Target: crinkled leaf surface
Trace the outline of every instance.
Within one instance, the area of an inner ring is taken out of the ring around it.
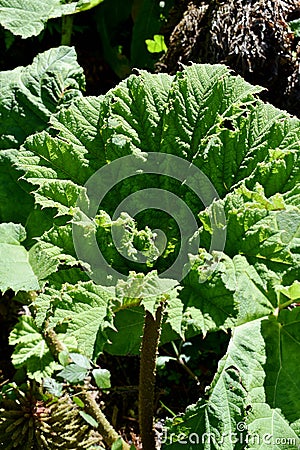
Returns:
[[[103,0],[81,1],[65,2],[61,0],[39,0],[39,2],[32,0],[0,0],[0,22],[2,26],[16,35],[20,35],[22,38],[26,38],[37,35],[43,30],[48,19],[74,13],[82,10],[89,9],[102,1]]]
[[[17,292],[21,290],[23,291],[38,290],[40,286],[37,275],[34,270],[30,262],[29,255],[25,248],[20,243],[26,239],[26,233],[24,227],[21,225],[10,223],[2,223],[0,226],[0,291],[5,292],[9,289],[11,289]]]
[[[284,289],[281,285],[290,285],[299,278],[299,237],[300,199],[299,195],[293,195],[293,204],[290,204],[289,197],[278,193],[270,197],[266,196],[261,186],[257,184],[253,190],[249,190],[243,184],[232,192],[228,193],[224,199],[217,202],[223,205],[227,219],[227,237],[225,249],[226,255],[216,257],[218,264],[206,253],[193,259],[192,264],[192,269],[184,281],[185,288],[181,295],[188,299],[186,314],[193,311],[198,316],[194,324],[204,331],[216,327],[216,321],[211,321],[212,316],[207,312],[214,304],[217,294],[222,298],[216,303],[223,311],[225,320],[229,320],[230,314],[239,323],[263,316],[274,311],[278,305],[278,291]],[[200,218],[203,224],[203,229],[201,233],[201,241],[203,246],[208,249],[212,231],[209,215],[211,207],[200,213]],[[224,305],[236,304],[239,313],[227,309],[225,314]],[[201,306],[198,311],[193,307],[197,304]],[[218,323],[222,325],[221,315]],[[201,285],[201,279],[204,275],[204,281]],[[213,266],[212,276],[209,274]]]
[[[58,105],[70,100],[71,96],[80,95],[80,91],[84,86],[83,69],[78,65],[75,51],[73,47],[62,46],[47,51],[36,56],[31,65],[0,73],[0,88],[1,104],[0,111],[1,115],[0,132],[1,137],[0,144],[1,149],[17,147],[24,141],[27,136],[46,127],[50,114],[56,111]]]
[[[63,388],[62,384],[51,378],[47,378],[43,380],[43,386],[47,391],[48,392],[56,397],[61,397],[63,394]]]
[[[227,327],[263,316],[277,308],[275,284],[290,285],[298,275],[299,259],[298,241],[299,195],[295,188],[299,179],[299,121],[285,113],[256,99],[255,95],[260,89],[245,82],[242,78],[232,76],[225,66],[193,65],[172,77],[165,74],[153,75],[143,71],[123,81],[103,97],[80,99],[51,119],[53,130],[40,133],[28,139],[18,157],[18,167],[25,171],[25,178],[33,185],[36,202],[43,207],[54,208],[59,215],[73,215],[76,224],[76,200],[79,194],[84,192],[82,186],[96,170],[113,160],[125,155],[136,155],[137,159],[152,151],[170,153],[192,162],[210,178],[222,199],[217,202],[223,205],[228,221],[227,240],[224,257],[214,275],[209,276],[210,264],[202,253],[194,262],[193,268],[185,282],[181,297],[185,303],[186,322],[198,332]],[[201,234],[201,245],[209,249],[210,232],[209,209],[205,212],[201,201],[172,179],[150,175],[127,179],[113,190],[101,206],[109,217],[120,200],[139,189],[159,184],[161,188],[173,191],[185,201],[195,214],[199,214],[204,230]],[[179,241],[172,219],[165,219],[157,212],[136,223],[143,228],[146,224],[153,228],[164,225],[168,240],[166,250],[155,262],[152,268],[162,271],[170,261],[169,256],[176,257]],[[112,245],[107,225],[97,219],[85,223],[81,220],[75,225],[82,228],[86,239],[96,233],[108,257],[108,263],[121,271],[126,269],[126,262]],[[127,268],[136,270],[133,262],[127,261]],[[207,281],[197,282],[203,271]],[[90,245],[86,245],[87,259],[91,256]],[[69,252],[74,256],[74,251],[68,243]]]
[[[204,252],[191,260],[191,270],[183,282],[184,286],[181,297],[186,306],[184,316],[188,335],[190,330],[193,334],[196,329],[204,334],[212,330],[231,328],[238,324],[250,321],[268,314],[274,311],[276,306],[272,304],[273,296],[269,292],[267,282],[261,278],[253,266],[248,263],[245,257],[238,255],[231,258],[224,254],[215,254],[215,262],[208,253]]]
[[[75,338],[78,343],[79,351],[89,358],[93,358],[97,357],[103,346],[106,341],[105,329],[111,326],[110,311],[111,300],[113,297],[113,293],[99,286],[94,285],[91,281],[73,286],[68,284],[60,291],[55,292],[56,296],[53,307],[53,316],[49,318],[49,326],[54,327],[60,324],[66,324],[67,328],[66,335]]]
[[[298,145],[299,122],[271,106],[257,101],[252,95],[259,90],[247,84],[240,77],[231,77],[224,66],[195,66],[186,69],[174,78],[165,75],[153,76],[144,72],[123,82],[103,98],[80,100],[53,120],[53,128],[59,133],[54,137],[47,133],[37,135],[26,143],[26,151],[20,154],[20,166],[26,170],[26,178],[37,186],[36,201],[44,207],[55,207],[59,214],[71,214],[82,183],[106,161],[128,154],[137,154],[151,150],[170,152],[191,160],[208,175],[221,195],[228,193],[224,201],[228,222],[226,253],[231,257],[239,253],[245,254],[249,266],[237,257],[232,262],[228,259],[216,286],[214,278],[199,286],[197,273],[192,281],[189,295],[188,281],[182,295],[186,303],[185,317],[188,326],[197,332],[231,326],[237,322],[265,315],[275,307],[274,283],[285,284],[284,276],[295,278],[297,273],[291,274],[291,267],[298,264],[297,249],[297,227],[298,209],[293,195],[293,206],[284,206],[279,197],[269,201],[267,197],[275,191],[285,191],[299,180]],[[124,265],[108,240],[103,241],[103,232],[100,236],[109,257],[109,263],[120,268]],[[119,191],[124,196],[132,192],[133,185],[126,181]],[[204,207],[191,198],[191,206],[197,212]],[[240,193],[238,185],[243,178],[249,188]],[[173,188],[173,183],[162,180],[162,188]],[[283,230],[293,222],[289,236]],[[257,182],[262,184],[261,192],[255,192]],[[182,190],[182,196],[189,205],[190,199]],[[163,267],[167,260],[160,260],[157,267]],[[115,195],[111,202],[119,201],[119,195]],[[176,188],[176,193],[181,194],[181,190]]]
[[[218,371],[206,396],[187,409],[185,414],[168,425],[169,434],[211,433],[218,441],[213,443],[190,443],[190,448],[230,450],[245,448],[245,442],[234,444],[230,439],[230,433],[236,432],[238,422],[245,422],[253,434],[273,431],[276,438],[281,432],[290,437],[299,434],[299,377],[297,367],[299,337],[298,309],[279,311],[284,304],[282,298],[299,278],[299,218],[300,192],[299,147],[300,121],[257,99],[255,95],[260,89],[231,74],[226,67],[194,64],[172,77],[165,74],[153,75],[143,71],[123,81],[103,97],[79,99],[51,118],[51,128],[28,138],[18,154],[16,164],[32,187],[36,202],[40,207],[53,209],[63,227],[61,234],[54,226],[39,240],[60,249],[60,254],[76,259],[70,236],[70,220],[84,232],[84,242],[89,248],[90,236],[97,235],[99,245],[106,245],[110,265],[121,271],[126,265],[112,244],[109,224],[118,219],[112,215],[120,201],[139,190],[154,186],[174,193],[184,201],[199,220],[200,252],[191,256],[182,283],[183,287],[173,304],[167,302],[169,319],[165,319],[163,330],[173,328],[173,333],[187,336],[222,329],[233,329],[226,356],[220,361]],[[104,347],[109,351],[108,336],[111,340],[112,353],[124,354],[137,351],[144,319],[144,309],[154,313],[157,299],[141,295],[134,283],[117,286],[122,292],[103,293],[104,289],[91,283],[63,287],[51,302],[48,313],[44,297],[38,322],[49,316],[50,324],[78,341],[79,348],[88,358],[95,358]],[[79,194],[88,203],[84,183],[99,169],[125,155],[131,155],[143,164],[150,152],[161,152],[178,156],[194,164],[210,179],[219,195],[213,206],[205,205],[186,185],[164,175],[167,166],[161,168],[163,175],[145,174],[143,170],[113,187],[99,207],[98,216],[82,220],[87,211],[79,211],[77,200]],[[143,231],[165,227],[166,245],[164,253],[155,260],[151,269],[162,273],[177,254],[181,236],[172,219],[157,211],[135,216],[136,230]],[[227,220],[227,239],[224,250],[209,252],[212,233],[211,217],[218,215],[223,206]],[[136,266],[131,260],[125,271],[145,272],[140,278],[149,276],[149,267]],[[80,267],[74,267],[72,283],[79,277]],[[178,441],[170,446],[182,448]],[[56,273],[62,280],[66,273]],[[182,321],[176,318],[183,311]],[[87,248],[88,258],[93,249]],[[219,442],[224,433],[224,442]],[[106,215],[107,221],[100,220]]]
[[[277,319],[273,316],[268,319],[259,319],[236,327],[231,338],[226,355],[220,362],[218,371],[212,383],[206,399],[200,399],[198,403],[189,407],[184,415],[173,421],[173,425],[168,429],[169,439],[162,448],[181,448],[181,444],[176,442],[175,436],[181,436],[181,440],[185,439],[189,449],[214,449],[263,448],[264,439],[268,434],[271,444],[271,448],[277,449],[281,448],[288,449],[296,448],[300,443],[299,435],[296,431],[296,423],[299,418],[300,408],[299,398],[295,384],[300,337],[298,320],[299,314],[298,310],[290,311],[286,310],[281,313]],[[275,445],[275,439],[287,437],[294,439],[288,444],[284,442]],[[230,437],[238,437],[237,442]],[[193,437],[190,433],[197,433]],[[173,438],[169,438],[173,432]],[[197,435],[199,440],[197,444]]]
[[[145,316],[145,311],[149,311],[153,316],[162,301],[164,305],[164,320],[168,325],[166,332],[162,336],[162,340],[168,341],[182,335],[182,316],[183,304],[178,295],[179,289],[175,280],[159,278],[156,272],[152,271],[145,275],[131,272],[127,280],[128,281],[120,280],[115,289],[116,297],[113,309],[114,315],[114,325],[115,329],[107,329],[108,343],[104,349],[113,354],[135,354],[139,353],[141,344],[141,339]]]
[[[77,262],[72,256],[62,254],[59,248],[45,242],[41,242],[33,246],[29,251],[29,259],[32,266],[35,272],[40,280],[44,280],[49,279],[50,275],[56,271],[60,265],[69,265],[71,266]]]
[[[18,151],[11,150],[20,146],[29,135],[46,128],[51,113],[55,112],[60,105],[67,103],[73,98],[81,94],[80,90],[84,88],[84,79],[83,72],[77,61],[74,49],[69,47],[59,47],[44,52],[35,57],[31,65],[0,73],[0,153],[1,173],[0,192],[0,217],[2,221],[18,220],[24,223],[33,206],[32,200],[17,182],[20,175],[11,164]]]
[[[121,309],[123,307],[139,304],[146,310],[154,316],[157,308],[161,301],[167,301],[168,297],[177,294],[176,290],[172,291],[178,284],[176,280],[159,278],[156,271],[151,271],[147,275],[131,273],[126,281],[120,280],[116,287],[116,292],[117,298],[120,298]]]
[[[10,345],[16,345],[12,358],[12,362],[17,368],[20,367],[25,366],[29,377],[41,382],[43,378],[49,377],[60,365],[55,362],[53,355],[48,346],[45,339],[40,331],[35,324],[33,318],[28,316],[22,316],[10,335],[9,340]]]
[[[71,383],[79,383],[83,381],[87,375],[88,371],[84,368],[76,364],[70,364],[61,371],[56,375]]]
[[[76,183],[84,184],[92,174],[103,162],[103,155],[101,151],[100,140],[97,125],[99,118],[99,107],[101,103],[101,98],[93,98],[87,97],[78,101],[68,109],[63,109],[56,118],[51,119],[54,128],[60,133],[54,138],[45,132],[31,136],[26,145],[27,150],[18,152],[18,166],[26,170],[29,180],[40,187],[35,194],[36,200],[43,208],[48,207],[57,208],[60,215],[70,214],[70,210],[75,204],[82,187]]]
[[[72,361],[77,365],[88,370],[91,369],[91,366],[89,361],[87,357],[81,354],[77,353],[70,353],[69,356]]]
[[[26,171],[25,178],[35,186],[35,199],[43,207],[53,207],[61,214],[71,214],[82,185],[93,173],[107,162],[127,154],[140,156],[142,152],[156,151],[170,153],[191,161],[203,171],[212,181],[220,196],[233,192],[243,180],[251,191],[260,183],[267,197],[276,192],[286,192],[294,186],[299,178],[299,155],[298,148],[299,120],[290,118],[287,114],[257,100],[254,95],[260,89],[247,84],[241,77],[233,77],[224,66],[194,65],[186,68],[174,78],[164,74],[152,75],[142,71],[122,82],[104,97],[81,99],[52,119],[53,133],[44,132],[29,138],[18,158],[18,167]],[[184,186],[175,185],[173,180],[150,178],[141,177],[134,182],[128,179],[112,194],[104,205],[107,213],[112,214],[113,207],[118,203],[121,197],[127,196],[139,188],[160,182],[162,188],[171,190],[184,199],[196,214],[203,210],[202,202],[189,194]],[[166,262],[161,257],[157,262],[158,267]],[[275,223],[265,223],[266,228],[273,228]]]
[[[20,35],[24,38],[39,34],[43,30],[45,22],[46,22],[54,8],[60,4],[60,0],[54,0],[50,1],[45,0],[38,3],[31,1],[3,0],[1,0],[0,7],[1,25],[10,31],[15,34]]]

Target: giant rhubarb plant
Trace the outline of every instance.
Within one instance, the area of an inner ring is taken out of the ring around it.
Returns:
[[[36,207],[47,212],[47,220],[40,221],[38,229],[32,219],[26,227],[31,237],[36,229],[37,243],[29,250],[35,255],[54,260],[43,277],[42,291],[32,304],[32,317],[23,316],[11,335],[11,343],[16,346],[12,361],[18,367],[25,367],[29,377],[39,380],[55,372],[56,367],[45,337],[52,329],[69,351],[78,351],[95,362],[103,350],[114,354],[138,353],[142,349],[140,405],[140,424],[146,450],[154,448],[151,401],[146,418],[144,369],[151,360],[150,373],[155,373],[155,355],[158,343],[219,330],[230,330],[231,336],[226,355],[220,362],[215,377],[204,398],[187,408],[184,414],[167,422],[164,447],[181,448],[183,443],[192,449],[228,449],[251,448],[295,449],[299,445],[300,413],[298,360],[300,356],[299,274],[300,186],[299,165],[300,121],[255,97],[261,89],[231,74],[225,66],[193,65],[172,76],[141,71],[125,80],[102,97],[79,97],[52,114],[45,129],[29,136],[18,151],[5,154],[15,166],[34,199]],[[209,179],[217,193],[207,203],[201,201],[187,181],[171,176],[168,164],[150,172],[142,169],[153,152],[175,156],[197,168]],[[126,155],[139,167],[135,174],[119,178],[99,204],[89,191],[89,183],[94,174]],[[197,222],[197,232],[187,237],[179,209],[179,226],[172,211],[153,205],[146,191],[159,186],[162,204],[165,194],[170,205],[174,196],[187,206]],[[114,214],[121,201],[141,190],[145,192],[145,208],[140,206],[134,218],[124,209]],[[182,276],[167,279],[163,274],[178,258],[182,241],[187,244]],[[95,242],[99,247],[108,267],[114,269],[114,277],[97,265]],[[84,238],[85,248],[73,244],[74,233]],[[196,252],[188,250],[197,237],[200,242]],[[225,241],[214,245],[216,233]],[[150,388],[150,398],[153,393],[153,376]],[[97,282],[101,274],[104,283]],[[224,237],[226,215],[226,243]]]

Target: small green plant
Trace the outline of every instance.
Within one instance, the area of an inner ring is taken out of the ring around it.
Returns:
[[[162,35],[154,35],[153,39],[148,39],[145,41],[147,46],[148,51],[151,53],[158,53],[165,52],[167,49],[164,39],[164,36]]]
[[[142,71],[126,79],[104,96],[84,97],[80,92],[82,73],[70,48],[62,47],[38,56],[32,66],[1,74],[6,93],[1,106],[6,116],[1,141],[1,157],[13,176],[10,182],[17,188],[8,194],[8,186],[1,179],[2,217],[15,217],[26,226],[27,238],[21,225],[2,225],[0,237],[2,289],[33,290],[38,294],[31,298],[28,312],[20,317],[9,338],[14,349],[12,361],[16,368],[26,371],[28,378],[41,383],[52,378],[52,388],[58,389],[62,379],[73,389],[73,382],[79,385],[77,405],[91,423],[101,423],[99,405],[92,404],[87,379],[94,375],[96,386],[109,381],[98,372],[97,359],[104,351],[113,355],[141,354],[139,397],[139,421],[145,450],[155,449],[153,426],[155,412],[153,400],[157,349],[160,344],[223,330],[231,330],[228,348],[206,393],[180,415],[166,421],[163,448],[181,448],[183,442],[193,449],[260,448],[265,435],[272,434],[272,442],[286,441],[280,448],[295,448],[299,445],[300,405],[298,392],[299,320],[299,194],[299,120],[257,99],[260,89],[231,74],[224,65],[190,65],[173,77],[166,74],[155,75]],[[8,254],[16,267],[23,263],[29,277],[17,286],[5,259]],[[14,209],[21,192],[27,202],[25,210]],[[127,446],[114,431],[109,444]],[[232,442],[232,433],[237,433],[238,445]],[[49,56],[56,62],[48,67]],[[17,107],[9,108],[13,98]],[[253,443],[250,436],[259,436]]]

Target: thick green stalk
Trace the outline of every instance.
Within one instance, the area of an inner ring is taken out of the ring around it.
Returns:
[[[140,369],[139,388],[139,421],[141,438],[142,442],[143,450],[155,450],[155,434],[153,426],[154,410],[155,383],[156,367],[156,361],[159,341],[161,330],[161,323],[162,319],[163,305],[161,304],[158,308],[154,318],[147,310],[145,318],[141,349]]]

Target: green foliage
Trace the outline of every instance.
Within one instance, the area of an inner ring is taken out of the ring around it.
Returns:
[[[155,35],[154,34],[153,39],[148,39],[145,41],[147,46],[148,51],[151,53],[159,53],[163,51],[165,52],[167,49],[164,39],[164,36],[162,35]]]
[[[287,383],[287,378],[294,377],[295,363],[299,349],[299,343],[292,332],[293,327],[297,327],[297,318],[300,312],[296,309],[292,311],[283,311],[278,318],[270,317],[252,321],[235,328],[225,356],[220,362],[218,371],[211,386],[206,399],[201,399],[196,405],[190,406],[177,424],[175,418],[168,429],[168,439],[164,448],[180,448],[181,444],[177,444],[171,436],[171,432],[176,436],[181,435],[181,440],[185,440],[190,444],[190,448],[214,448],[218,449],[249,448],[260,448],[264,436],[273,432],[272,441],[278,438],[287,437],[294,439],[293,445],[273,448],[295,448],[299,443],[299,438],[297,434],[297,423],[299,416],[299,405],[294,383]],[[245,447],[248,429],[249,446]],[[196,433],[199,438],[195,437],[190,437],[192,433]],[[235,433],[234,438],[233,443],[231,433]],[[234,447],[238,443],[245,445]],[[286,324],[284,317],[289,317]],[[208,445],[211,438],[211,446]],[[288,325],[293,322],[293,326]]]
[[[94,369],[92,372],[94,378],[97,385],[100,389],[107,389],[111,387],[110,378],[110,372],[106,369]]]
[[[152,69],[156,60],[152,54],[166,50],[163,36],[158,34],[172,4],[174,0],[167,0],[160,2],[149,0],[75,0],[41,0],[38,4],[32,0],[21,3],[16,0],[0,0],[0,24],[5,30],[4,38],[7,50],[14,40],[14,36],[20,36],[24,39],[40,35],[40,39],[44,39],[41,34],[47,24],[49,29],[53,26],[51,20],[62,17],[61,41],[62,45],[70,45],[72,32],[77,30],[75,25],[73,28],[73,15],[93,8],[100,5],[95,14],[95,20],[99,35],[99,44],[102,48],[105,59],[120,78],[127,76],[133,67]]]
[[[86,377],[91,366],[89,360],[85,356],[78,353],[68,353],[68,359],[71,361],[56,375],[61,378],[62,378],[69,383],[79,383],[83,381]]]
[[[54,370],[59,368],[60,366],[55,362],[54,357],[42,333],[36,326],[32,317],[22,316],[10,335],[9,341],[10,345],[14,345],[15,347],[14,355],[12,357],[12,361],[16,368],[24,367],[25,365],[29,377],[41,382],[43,378],[50,377]]]
[[[52,301],[52,311],[49,320],[49,327],[53,328],[61,324],[64,328],[67,324],[67,330],[66,334],[75,341],[77,342],[79,350],[88,358],[96,358],[103,349],[103,346],[106,341],[106,336],[105,332],[106,328],[111,327],[110,309],[112,295],[100,286],[95,285],[91,282],[87,282],[74,285],[64,285],[61,291],[49,291]],[[39,309],[38,298],[36,301],[36,308]]]
[[[22,316],[10,336],[10,344],[16,345],[12,361],[18,367],[25,367],[30,378],[40,380],[61,371],[58,375],[71,383],[83,382],[91,369],[98,387],[109,387],[108,373],[93,368],[93,364],[104,350],[117,354],[138,353],[145,314],[154,316],[160,305],[164,304],[161,343],[224,329],[231,333],[228,349],[206,394],[180,416],[168,421],[165,447],[180,448],[184,439],[190,448],[217,449],[262,448],[261,442],[247,442],[245,438],[257,434],[261,440],[266,433],[272,433],[272,448],[295,448],[299,445],[300,411],[297,363],[299,356],[299,268],[300,193],[299,148],[300,124],[298,120],[255,98],[260,89],[231,74],[225,66],[191,65],[172,77],[165,74],[153,75],[143,71],[126,79],[104,96],[74,98],[51,113],[48,126],[37,119],[37,133],[19,139],[20,150],[14,153],[14,164],[30,188],[36,206],[51,211],[47,225],[39,223],[40,234],[36,244],[29,250],[32,260],[43,262],[44,269],[34,269],[40,279],[48,281],[31,306],[32,316]],[[135,177],[130,176],[115,184],[99,206],[94,198],[90,199],[85,184],[98,169],[105,168],[127,154],[143,165],[153,152],[176,156],[200,169],[212,182],[220,197],[211,202],[202,202],[189,187],[188,180],[180,181],[168,176],[168,165],[161,166],[159,174],[140,170]],[[155,186],[161,189],[160,203],[172,192],[187,205],[196,217],[201,249],[195,253],[187,251],[182,277],[178,280],[160,276],[177,258],[182,241],[192,242],[195,236],[187,236],[186,226],[177,227],[175,219],[162,211],[141,209],[135,217],[114,213],[120,202],[135,192]],[[102,270],[94,256],[93,242],[102,247],[109,264],[121,275],[117,282],[97,284],[93,277]],[[219,233],[224,225],[221,219],[222,209],[227,218],[227,239],[224,247],[211,251],[215,222]],[[64,347],[57,363],[46,336],[53,329]],[[72,226],[83,233],[85,248],[83,256],[77,257],[72,237]],[[21,227],[13,228],[16,242],[8,244],[19,249]],[[155,241],[158,227],[163,230],[166,242],[162,246]],[[289,438],[295,441],[281,445],[275,443],[276,438]],[[232,433],[238,433],[239,442],[231,442]],[[96,210],[96,215],[88,214],[87,204]],[[214,442],[201,442],[206,433]],[[118,236],[118,244],[114,245],[113,233]],[[59,390],[54,383],[51,391]],[[139,262],[140,253],[146,258]]]
[[[18,67],[12,70],[0,72],[1,94],[1,150],[19,147],[29,135],[46,128],[50,115],[56,111],[58,107],[69,102],[77,96],[81,96],[80,90],[84,88],[85,82],[82,69],[76,61],[76,54],[73,48],[63,46],[58,48],[51,49],[35,57],[32,64],[26,67]]]
[[[83,411],[79,411],[80,416],[87,422],[90,426],[95,427],[97,428],[98,424],[96,420],[90,415],[87,413]]]
[[[20,4],[19,0],[0,0],[0,22],[2,26],[14,34],[26,38],[37,35],[44,29],[46,22],[50,19],[72,14],[89,9],[99,4],[102,0],[82,0],[76,1],[54,0],[40,0],[38,3],[32,0],[28,0]]]
[[[296,19],[289,22],[289,26],[293,32],[294,32],[296,37],[299,38],[300,36],[300,20],[298,19]]]
[[[55,397],[61,397],[63,393],[63,388],[62,384],[58,382],[51,378],[45,378],[43,382],[43,387],[44,385],[45,390]]]
[[[20,290],[25,291],[38,290],[40,286],[36,275],[29,260],[29,254],[20,243],[25,240],[26,234],[24,227],[22,225],[18,225],[11,223],[2,223],[0,226],[0,291],[5,292],[9,289],[13,289],[16,293]]]
[[[32,198],[24,190],[26,186],[18,181],[20,174],[13,165],[14,159],[18,148],[28,136],[47,127],[47,124],[51,114],[57,111],[61,105],[70,103],[75,96],[80,96],[85,84],[82,68],[78,65],[74,48],[60,47],[51,49],[39,55],[34,59],[32,64],[26,67],[19,67],[13,70],[0,72],[1,99],[0,104],[0,186],[0,219],[5,222],[12,221],[25,224],[27,220],[32,222],[32,228],[39,229],[39,221],[48,222],[44,214],[38,215],[38,211],[34,210]],[[30,213],[31,218],[27,219]]]
[[[134,20],[134,25],[132,31],[132,36],[130,54],[132,67],[136,67],[150,69],[153,67],[155,60],[147,52],[147,39],[152,39],[154,35],[158,35],[160,29],[169,10],[173,4],[173,0],[166,0],[162,2],[154,2],[150,0],[145,0],[141,1],[135,1],[133,14]]]

